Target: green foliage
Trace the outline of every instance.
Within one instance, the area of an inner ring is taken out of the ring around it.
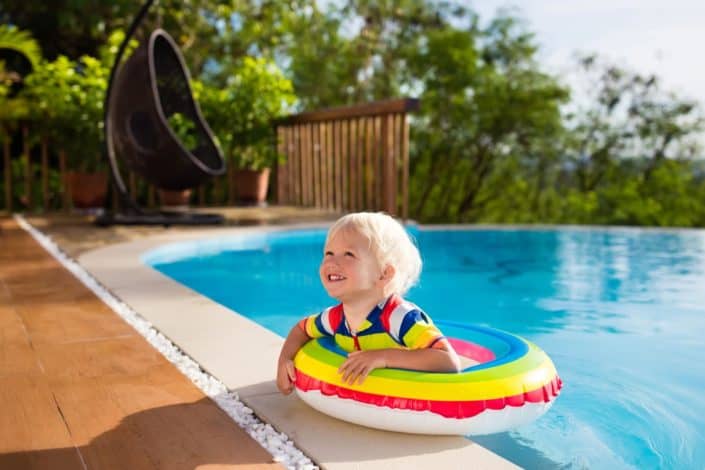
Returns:
[[[93,171],[103,166],[103,159],[101,154],[103,118],[103,102],[107,86],[108,68],[98,60],[89,56],[85,56],[74,62],[64,56],[59,56],[55,61],[42,63],[27,79],[27,87],[22,91],[25,98],[34,103],[32,114],[36,127],[49,134],[56,146],[68,152],[70,167],[86,171]]]
[[[30,187],[31,195],[31,205],[29,196],[27,196],[25,183],[26,179],[27,167],[29,161],[26,155],[21,155],[11,161],[12,194],[13,204],[14,207],[21,207],[32,210],[42,209],[43,199],[42,187],[40,183],[42,178],[40,166],[35,163],[31,165],[30,172],[30,178],[33,183]],[[61,184],[59,172],[55,169],[49,168],[47,176],[47,186],[49,198],[49,207],[58,208],[60,205],[60,198]],[[2,181],[0,197],[4,198],[5,194],[4,189],[4,181]]]
[[[198,81],[193,84],[194,93],[206,120],[213,131],[225,155],[231,163],[240,168],[260,169],[272,166],[277,160],[276,143],[273,126],[273,120],[284,115],[294,103],[295,97],[291,83],[273,62],[260,58],[246,57],[230,69],[230,75],[224,87],[217,88]]]
[[[21,95],[27,101],[32,103],[29,116],[33,123],[33,128],[50,137],[53,146],[60,150],[67,151],[69,167],[76,170],[95,171],[104,168],[104,159],[102,155],[103,129],[103,106],[110,69],[119,45],[124,37],[123,31],[115,31],[110,36],[107,43],[100,51],[100,59],[89,56],[83,56],[74,61],[62,55],[51,61],[41,61],[34,72],[27,77],[26,86]],[[135,48],[134,41],[128,50]]]
[[[37,42],[29,31],[19,29],[10,25],[0,24],[0,49],[10,49],[22,55],[27,58],[33,68],[36,68],[42,57],[41,50]],[[0,77],[2,77],[1,72]]]
[[[507,213],[495,204],[488,210],[487,205],[498,198],[507,198],[506,188],[515,186],[518,190],[534,193],[528,182],[507,181],[513,179],[512,175],[532,176],[529,172],[544,168],[555,155],[554,138],[562,132],[559,105],[567,99],[567,93],[555,80],[539,71],[533,61],[526,34],[513,23],[499,20],[485,31],[475,30],[471,35],[450,27],[430,32],[416,56],[410,63],[411,70],[423,85],[421,119],[415,121],[412,131],[414,142],[411,155],[413,167],[412,178],[414,189],[410,194],[413,216],[421,220],[460,221],[498,221],[498,212]],[[516,214],[508,219],[525,221],[532,220],[532,216],[525,213],[533,208],[515,209]],[[424,171],[418,166],[425,160]]]
[[[236,166],[262,168],[277,161],[271,122],[297,105],[306,110],[404,96],[420,97],[422,110],[411,117],[410,215],[423,222],[548,223],[705,226],[705,166],[702,147],[705,122],[699,103],[661,90],[658,77],[636,73],[589,55],[579,59],[574,71],[584,79],[585,89],[567,89],[558,77],[547,74],[537,62],[535,38],[519,19],[505,13],[483,22],[461,2],[426,0],[324,2],[325,12],[316,0],[237,2],[165,0],[155,3],[142,28],[147,31],[158,25],[167,29],[181,47],[195,79],[193,88],[204,114],[229,161]],[[0,118],[6,130],[27,116],[83,163],[98,159],[105,79],[121,37],[107,33],[128,24],[142,2],[125,0],[97,5],[88,0],[56,1],[50,6],[7,0],[0,5],[0,17],[35,34],[51,61],[43,61],[32,81],[32,92],[9,101],[2,98],[9,84],[0,78]],[[172,128],[189,147],[193,124],[177,115],[169,117]]]
[[[198,136],[196,133],[196,124],[181,113],[174,113],[167,118],[170,127],[185,148],[190,151],[196,148],[198,144]]]
[[[21,97],[15,96],[18,85],[22,84],[23,78],[17,71],[7,68],[5,63],[0,59],[0,143],[11,139],[13,131],[17,128],[18,121],[27,118],[30,113],[30,105]],[[0,50],[10,50],[22,55],[35,69],[41,57],[41,52],[37,43],[28,31],[23,31],[9,25],[0,25]]]
[[[72,59],[76,59],[83,55],[96,55],[100,46],[105,43],[110,31],[127,26],[142,4],[142,0],[112,0],[108,2],[99,2],[92,0],[54,0],[50,3],[46,2],[29,2],[21,0],[3,0],[0,4],[0,20],[32,32],[48,60],[54,60],[60,55],[64,55]]]

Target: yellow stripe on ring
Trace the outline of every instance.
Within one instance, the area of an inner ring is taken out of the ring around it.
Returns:
[[[352,385],[342,382],[336,367],[324,363],[315,359],[301,350],[295,359],[295,366],[302,372],[321,381],[353,390],[379,395],[413,399],[421,399],[447,401],[462,401],[492,399],[517,395],[529,391],[537,389],[551,382],[556,377],[556,370],[551,360],[546,355],[544,360],[538,366],[511,376],[503,377],[481,381],[455,382],[436,382],[432,383],[419,381],[412,382],[373,375],[369,375],[361,386],[356,383]],[[472,371],[464,374],[472,375]],[[490,369],[484,369],[485,373]]]

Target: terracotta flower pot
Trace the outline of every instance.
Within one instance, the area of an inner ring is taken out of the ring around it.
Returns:
[[[192,190],[188,189],[178,191],[158,189],[158,193],[161,206],[167,209],[173,210],[175,209],[188,208]]]
[[[265,205],[269,182],[270,168],[266,168],[262,170],[238,169],[234,171],[233,181],[238,201],[243,204],[250,205]]]
[[[105,203],[108,187],[108,175],[105,173],[69,172],[66,175],[67,188],[71,197],[71,200],[74,208],[82,209],[102,207]]]

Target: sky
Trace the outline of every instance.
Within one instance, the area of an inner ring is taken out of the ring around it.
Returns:
[[[473,0],[470,4],[484,22],[491,19],[499,8],[508,7],[526,21],[528,30],[536,34],[535,38],[540,47],[538,59],[548,71],[560,75],[568,75],[575,62],[573,58],[576,52],[593,53],[642,74],[654,73],[660,78],[662,89],[675,92],[681,97],[698,100],[705,108],[705,0],[504,0]]]

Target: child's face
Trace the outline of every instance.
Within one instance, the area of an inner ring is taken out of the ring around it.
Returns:
[[[324,248],[324,254],[319,272],[322,283],[328,294],[342,302],[358,301],[368,298],[377,302],[383,294],[385,282],[382,275],[382,270],[376,258],[370,249],[368,240],[355,230],[343,228],[328,240]]]

